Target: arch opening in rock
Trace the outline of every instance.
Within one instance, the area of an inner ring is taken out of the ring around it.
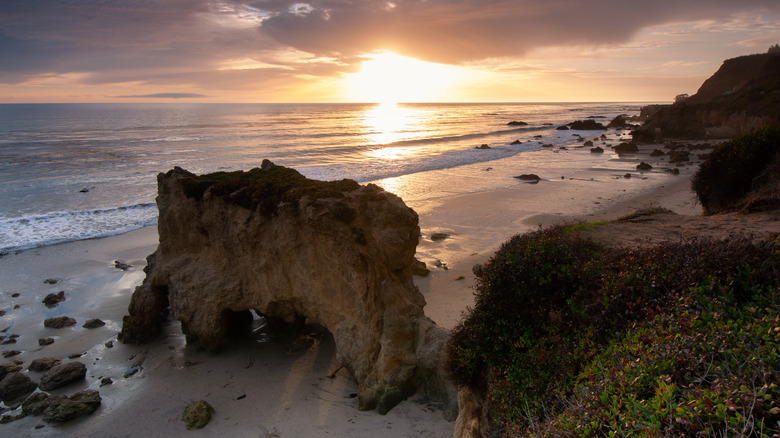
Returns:
[[[149,258],[146,279],[135,291],[121,330],[123,342],[147,342],[160,328],[164,313],[159,306],[170,307],[170,314],[181,322],[188,344],[216,351],[228,331],[246,332],[251,310],[260,311],[274,329],[284,331],[305,324],[307,318],[322,325],[332,334],[339,362],[347,366],[358,384],[358,407],[386,412],[417,388],[428,388],[439,372],[442,347],[448,334],[423,314],[425,301],[412,280],[415,250],[420,234],[417,214],[399,198],[373,185],[361,186],[350,180],[327,182],[311,181],[293,170],[265,161],[262,167],[245,172],[223,172],[199,176],[178,168],[158,176],[159,246]]]

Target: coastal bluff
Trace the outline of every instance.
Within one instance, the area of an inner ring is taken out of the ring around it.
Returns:
[[[749,55],[726,60],[718,70],[700,86],[696,94],[686,98],[682,95],[673,105],[653,105],[644,109],[642,114],[647,116],[645,123],[634,132],[634,140],[651,142],[661,138],[695,139],[708,138],[730,138],[752,132],[757,129],[780,124],[780,54],[772,50],[768,53]]]
[[[279,331],[293,332],[307,321],[325,326],[333,336],[338,362],[349,370],[358,384],[358,409],[385,412],[419,389],[444,399],[455,390],[444,384],[438,368],[448,333],[424,315],[425,299],[413,283],[412,272],[419,235],[418,215],[398,197],[372,184],[362,186],[351,180],[323,182],[307,179],[296,171],[264,160],[261,167],[244,172],[220,172],[199,176],[177,167],[158,176],[159,246],[147,259],[146,278],[134,291],[119,339],[126,343],[147,343],[156,337],[170,316],[180,321],[188,345],[217,352],[225,336],[238,327],[247,331],[255,310]]]

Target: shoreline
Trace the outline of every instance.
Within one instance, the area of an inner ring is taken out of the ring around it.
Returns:
[[[346,371],[337,372],[333,379],[326,377],[337,369],[332,339],[326,335],[309,350],[289,355],[280,345],[245,341],[228,342],[222,353],[212,356],[187,350],[178,323],[169,322],[162,337],[153,343],[139,346],[125,345],[116,340],[132,291],[144,278],[145,257],[157,248],[157,227],[146,227],[120,235],[67,243],[22,251],[0,257],[0,276],[6,279],[0,298],[0,308],[6,309],[7,333],[20,334],[16,344],[3,346],[3,350],[19,350],[23,353],[2,361],[21,359],[26,367],[33,358],[53,357],[84,362],[88,368],[87,380],[52,392],[68,395],[87,388],[99,390],[104,403],[94,415],[61,425],[49,425],[37,430],[41,417],[28,417],[0,426],[0,431],[16,436],[97,435],[109,429],[123,435],[182,433],[185,429],[180,419],[184,407],[197,400],[206,399],[218,412],[204,429],[187,432],[195,436],[325,436],[452,436],[453,422],[446,420],[441,406],[417,394],[384,415],[357,411],[356,388]],[[643,175],[631,170],[640,160],[646,160],[655,145],[644,145],[641,153],[621,158],[613,154],[601,166],[577,171],[562,180],[547,179],[537,184],[521,184],[495,190],[406,203],[419,213],[422,236],[416,252],[432,272],[426,277],[414,277],[426,300],[425,314],[445,329],[455,327],[465,310],[473,304],[474,265],[486,262],[501,244],[514,235],[562,221],[613,219],[654,202],[683,214],[697,211],[690,201],[690,177],[697,165],[683,166],[678,177],[657,170]],[[57,330],[42,327],[42,319],[66,314],[77,319],[77,326]],[[49,310],[40,302],[46,294],[65,289],[66,301]],[[87,318],[101,318],[107,325],[91,331],[80,327]],[[55,343],[41,348],[36,342],[41,337],[55,337]],[[133,265],[127,272],[115,268],[114,259]],[[429,236],[442,231],[450,237],[433,242]],[[102,377],[110,377],[114,384],[99,387]],[[139,372],[124,378],[124,374],[137,365]],[[622,177],[626,171],[637,175],[628,180]],[[49,279],[60,279],[55,285],[44,284]],[[40,373],[29,373],[37,382]]]

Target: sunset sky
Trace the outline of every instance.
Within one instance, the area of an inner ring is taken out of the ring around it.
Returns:
[[[780,0],[655,0],[647,3],[628,0],[343,0],[308,1],[260,0],[1,0],[0,5],[0,103],[35,102],[275,102],[502,101],[671,101],[677,93],[692,93],[729,57],[762,52],[780,41]]]

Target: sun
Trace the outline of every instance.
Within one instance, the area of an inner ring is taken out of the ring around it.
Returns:
[[[420,102],[451,101],[453,89],[466,78],[466,72],[460,67],[426,62],[388,52],[383,52],[366,56],[360,72],[350,75],[347,79],[348,99],[357,102],[373,102],[387,104],[402,102]]]

